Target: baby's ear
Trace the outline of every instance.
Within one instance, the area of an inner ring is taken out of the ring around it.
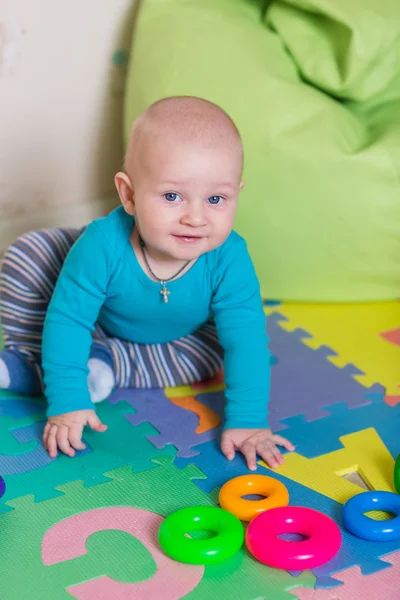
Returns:
[[[129,214],[133,216],[135,212],[135,208],[134,195],[133,187],[130,179],[126,173],[122,172],[118,172],[114,178],[115,185],[117,189],[121,202],[124,207],[125,211]]]
[[[240,192],[243,190],[245,183],[242,179],[242,181],[241,181],[239,186]]]

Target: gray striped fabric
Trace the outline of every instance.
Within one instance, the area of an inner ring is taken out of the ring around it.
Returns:
[[[35,231],[21,236],[9,247],[4,256],[0,278],[0,314],[6,350],[11,350],[23,356],[35,368],[40,378],[43,391],[43,383],[41,367],[41,347],[44,318],[59,274],[66,256],[83,229],[72,229],[61,228]],[[222,368],[223,352],[218,340],[214,323],[208,320],[199,330],[188,336],[166,344],[138,344],[107,336],[98,323],[93,336],[95,347],[98,343],[111,354],[117,387],[151,388],[171,387],[190,383],[212,377]]]

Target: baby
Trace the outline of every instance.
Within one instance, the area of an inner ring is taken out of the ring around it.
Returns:
[[[56,229],[33,232],[20,237],[5,253],[1,283],[1,315],[6,349],[0,353],[0,387],[27,394],[45,393],[48,401],[48,419],[42,440],[51,458],[60,450],[71,457],[86,447],[81,439],[85,425],[100,433],[107,429],[96,414],[95,403],[105,399],[115,387],[158,388],[192,383],[216,375],[224,365],[226,409],[220,450],[231,461],[237,449],[245,456],[249,469],[255,470],[257,454],[273,468],[284,462],[277,444],[293,451],[292,443],[268,429],[267,418],[270,372],[265,319],[258,280],[244,240],[233,229],[239,194],[242,189],[243,149],[239,132],[229,116],[215,104],[195,97],[171,97],[152,104],[133,124],[123,170],[114,179],[122,205],[106,216],[95,220],[82,230]]]

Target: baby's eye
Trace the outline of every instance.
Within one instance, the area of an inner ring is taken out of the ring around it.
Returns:
[[[213,205],[217,205],[222,203],[224,199],[220,196],[213,196],[209,198],[208,197],[208,202]]]
[[[164,194],[165,199],[170,202],[175,202],[175,201],[180,199],[180,197],[178,194],[174,193],[168,193]]]

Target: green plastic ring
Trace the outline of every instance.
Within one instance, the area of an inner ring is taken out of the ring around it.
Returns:
[[[395,488],[398,494],[400,494],[400,454],[399,454],[396,460],[394,470],[394,482]]]
[[[244,529],[242,524],[236,516],[220,508],[204,506],[197,506],[181,509],[171,514],[164,520],[159,530],[159,542],[165,553],[175,560],[183,563],[208,565],[222,561],[236,554],[243,544],[244,538]],[[196,530],[209,530],[218,534],[211,538],[198,540],[187,537],[187,533]]]

